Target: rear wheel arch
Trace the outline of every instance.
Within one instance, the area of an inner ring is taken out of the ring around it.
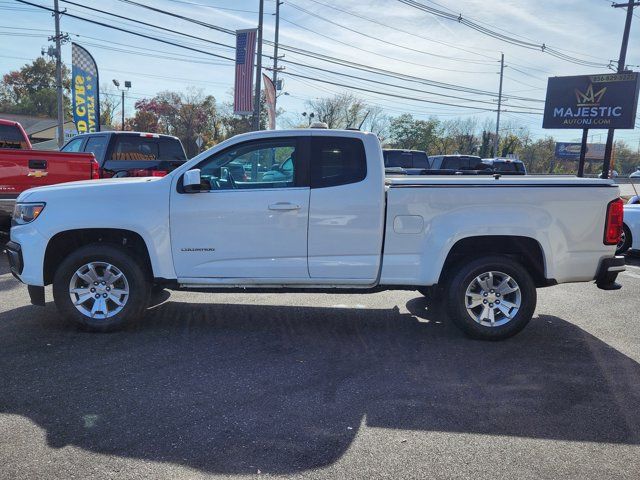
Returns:
[[[498,255],[510,258],[520,264],[528,270],[537,288],[555,284],[554,280],[546,278],[546,260],[543,248],[539,241],[531,237],[523,236],[499,235],[485,235],[466,237],[457,241],[448,252],[439,276],[438,284],[443,286],[454,273],[457,265],[471,261],[482,256]]]
[[[63,231],[56,234],[49,241],[46,248],[43,266],[43,276],[45,285],[51,284],[55,275],[56,270],[65,258],[78,249],[87,245],[100,243],[122,247],[131,253],[140,263],[146,274],[153,280],[153,269],[148,247],[146,242],[140,234],[131,230],[110,228],[89,228]]]

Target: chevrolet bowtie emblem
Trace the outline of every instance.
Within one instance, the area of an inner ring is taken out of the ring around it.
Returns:
[[[48,173],[47,171],[37,170],[30,170],[26,176],[38,178],[44,177],[48,175]]]
[[[600,102],[608,87],[604,87],[600,90],[594,93],[593,84],[590,84],[585,93],[575,88],[575,93],[577,101],[577,106],[597,106]]]

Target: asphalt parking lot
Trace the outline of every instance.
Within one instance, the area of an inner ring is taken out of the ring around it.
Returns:
[[[121,333],[87,334],[59,319],[48,290],[46,308],[30,306],[25,288],[11,277],[4,257],[0,262],[0,479],[119,478],[189,479],[256,474],[306,478],[638,478],[640,474],[640,260],[629,259],[630,269],[619,278],[624,289],[605,293],[591,284],[564,285],[539,291],[539,304],[533,321],[524,332],[509,341],[490,343],[466,339],[416,292],[388,292],[369,295],[249,294],[241,295],[174,292],[159,294],[145,318]]]

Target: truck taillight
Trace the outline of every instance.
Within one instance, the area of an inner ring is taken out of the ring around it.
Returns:
[[[91,179],[99,179],[100,177],[100,169],[99,165],[97,161],[93,160],[91,163]]]
[[[620,239],[623,229],[623,201],[619,198],[610,202],[607,207],[607,211],[604,235],[604,245],[617,245]]]
[[[155,170],[151,171],[151,176],[154,177],[162,177],[166,176],[168,172],[163,170]]]

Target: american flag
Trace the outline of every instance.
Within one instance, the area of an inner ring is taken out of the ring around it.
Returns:
[[[256,44],[257,29],[236,30],[236,61],[235,78],[234,101],[234,114],[249,114],[253,113],[253,77],[254,59]]]

